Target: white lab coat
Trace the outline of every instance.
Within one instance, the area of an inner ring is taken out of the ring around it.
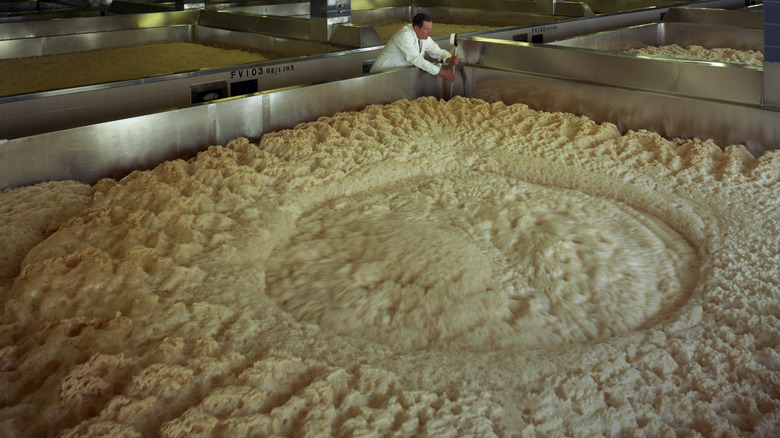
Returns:
[[[411,24],[405,26],[392,36],[381,52],[371,68],[371,72],[382,72],[407,67],[413,65],[431,74],[437,75],[441,68],[425,59],[426,53],[429,57],[444,62],[453,55],[440,48],[431,37],[424,40],[419,40],[413,29]]]

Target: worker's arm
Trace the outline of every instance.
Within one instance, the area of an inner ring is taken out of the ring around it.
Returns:
[[[426,54],[431,57],[450,64],[454,66],[458,64],[458,56],[452,56],[449,52],[442,49],[437,44],[432,38],[429,38],[423,42],[425,43],[424,49]],[[453,70],[441,69],[437,74],[449,82],[454,82],[455,78]]]
[[[413,32],[403,34],[400,38],[397,39],[396,43],[407,62],[431,74],[435,75],[439,74],[440,68],[432,63],[426,60],[424,55],[426,51],[420,52],[420,41]]]
[[[452,55],[451,53],[445,50],[441,49],[438,45],[431,37],[424,41],[425,53],[430,57],[438,60],[442,62],[447,62],[453,65],[457,65],[457,61],[454,60],[458,58],[453,59],[454,63],[450,62]]]

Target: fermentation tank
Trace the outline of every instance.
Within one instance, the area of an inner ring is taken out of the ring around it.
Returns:
[[[763,71],[762,67],[720,62],[702,61],[633,54],[626,52],[639,47],[678,44],[683,46],[700,45],[708,48],[721,47],[743,50],[763,51],[763,32],[757,28],[751,12],[731,11],[730,25],[716,24],[688,19],[677,22],[675,17],[696,17],[696,11],[687,10],[681,15],[672,9],[657,21],[574,36],[561,36],[543,44],[534,44],[483,37],[466,38],[463,42],[466,63],[479,65],[488,64],[503,68],[613,86],[758,106],[762,104]],[[704,16],[711,16],[708,11],[704,11]]]
[[[0,161],[1,187],[24,185],[48,179],[73,178],[92,182],[104,176],[119,176],[135,168],[147,168],[172,157],[187,155],[211,144],[222,144],[234,136],[258,137],[263,133],[341,110],[425,95],[449,98],[451,88],[431,77],[414,74],[414,70],[380,75],[366,73],[382,46],[350,47],[327,41],[312,41],[305,9],[289,4],[230,4],[235,8],[255,8],[239,12],[212,8],[205,9],[74,18],[40,23],[3,23],[2,54],[35,53],[41,55],[115,45],[177,40],[236,47],[264,48],[285,53],[287,57],[248,65],[238,65],[0,98]],[[629,12],[562,19],[559,15],[544,23],[501,27],[480,33],[460,35],[462,61],[452,93],[491,101],[524,102],[543,110],[566,111],[616,123],[622,128],[646,127],[670,136],[701,136],[718,139],[720,144],[743,143],[758,155],[776,138],[777,114],[761,107],[761,68],[659,59],[616,52],[614,46],[641,39],[695,37],[725,35],[752,47],[758,43],[755,26],[728,19],[732,24],[697,22],[705,14],[672,9],[648,8]],[[369,2],[351,2],[351,24],[343,26],[360,29],[381,15],[405,17],[417,10],[460,16],[477,8],[443,8],[435,3],[416,3],[416,9],[397,3],[386,11],[372,11]],[[304,15],[263,15],[254,12],[261,11],[299,11]],[[722,0],[707,3],[714,7],[740,6],[740,1]],[[485,10],[485,16],[494,16],[495,11]]]
[[[262,33],[256,17],[240,16],[227,12],[190,10],[168,12],[76,18],[46,22],[3,23],[0,44],[1,63],[13,58],[78,53],[94,50],[176,42],[181,42],[275,54],[274,59],[254,63],[174,72],[110,82],[92,83],[89,70],[83,73],[84,82],[82,86],[60,89],[43,87],[42,91],[11,93],[0,96],[0,138],[13,138],[48,131],[188,106],[208,99],[232,97],[292,85],[357,76],[364,73],[363,63],[374,57],[373,49],[356,50],[308,39],[308,20],[297,27],[286,27],[283,33]],[[334,58],[335,54],[341,55],[337,62]]]
[[[103,177],[120,177],[134,169],[148,169],[165,160],[189,156],[210,145],[223,144],[236,137],[258,138],[267,132],[293,127],[297,124],[341,111],[356,110],[368,105],[426,96],[448,99],[449,88],[435,77],[413,68],[267,92],[236,99],[219,100],[176,110],[10,140],[0,146],[0,187],[13,187],[53,179],[75,179],[92,183]],[[528,73],[484,63],[462,67],[463,85],[455,89],[457,94],[493,102],[524,103],[538,110],[562,111],[585,115],[598,122],[613,122],[624,132],[630,129],[650,129],[670,138],[676,137],[713,139],[719,145],[745,144],[750,152],[757,156],[774,147],[780,135],[780,113],[754,106],[694,98],[671,93],[657,93]]]
[[[83,84],[61,88],[46,85],[30,90],[11,90],[0,95],[0,138],[14,138],[188,106],[207,100],[240,96],[282,87],[353,77],[367,73],[382,44],[373,28],[360,20],[386,20],[400,17],[406,22],[413,11],[424,10],[457,17],[474,16],[475,8],[445,8],[437,5],[411,7],[410,3],[387,2],[390,7],[367,9],[378,4],[366,2],[345,3],[349,12],[349,20],[342,19],[342,3],[336,4],[336,11],[316,7],[318,3],[204,3],[203,8],[182,10],[174,3],[147,3],[115,1],[94,10],[106,15],[84,17],[77,15],[63,20],[28,20],[0,25],[0,62],[15,58],[85,52],[95,50],[174,42],[186,42],[226,48],[235,48],[274,54],[275,59],[247,64],[193,69],[108,81],[91,79],[89,70],[77,75],[84,78]],[[556,20],[556,15],[506,13],[499,25],[516,26],[531,21]],[[311,17],[312,8],[316,11],[335,17]],[[496,11],[483,11],[485,17],[496,17]],[[317,20],[324,20],[324,30],[317,30]]]

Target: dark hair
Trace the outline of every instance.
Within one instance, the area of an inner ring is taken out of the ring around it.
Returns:
[[[412,19],[412,25],[415,27],[422,28],[425,21],[426,22],[432,22],[432,17],[425,13],[417,13]]]

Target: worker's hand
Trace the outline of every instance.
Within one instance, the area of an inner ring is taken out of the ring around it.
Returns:
[[[459,59],[457,55],[453,56],[452,56],[449,58],[447,60],[448,63],[454,66],[457,66],[459,62]]]
[[[446,81],[450,82],[454,82],[455,80],[455,75],[453,71],[451,70],[440,69],[438,75],[445,79]]]

